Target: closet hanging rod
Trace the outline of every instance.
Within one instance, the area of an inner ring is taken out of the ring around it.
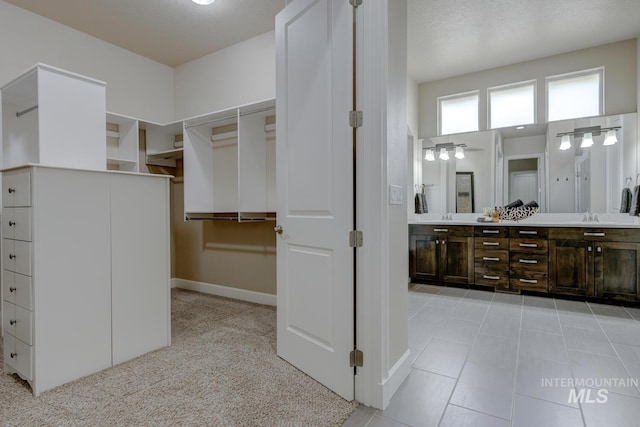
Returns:
[[[268,111],[275,110],[276,107],[274,106],[269,106],[271,107],[266,107],[259,109],[243,112],[240,113],[240,116],[244,116],[262,112],[266,112]]]
[[[37,103],[36,105],[33,106],[21,111],[17,112],[16,113],[16,117],[21,117],[21,116],[26,114],[37,109],[38,107]]]

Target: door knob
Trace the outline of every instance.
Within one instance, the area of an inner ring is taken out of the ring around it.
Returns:
[[[283,229],[281,225],[277,225],[275,228],[274,226],[274,230],[277,234],[282,235],[283,231]]]

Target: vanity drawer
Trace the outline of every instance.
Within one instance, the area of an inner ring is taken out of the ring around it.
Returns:
[[[474,246],[476,251],[481,250],[508,250],[509,246],[509,238],[481,237],[476,237],[474,240]]]
[[[3,339],[3,349],[4,363],[14,370],[24,379],[29,380],[33,380],[33,347],[21,341],[10,334],[6,333]]]
[[[500,226],[476,226],[474,229],[474,235],[476,238],[483,237],[508,238],[508,227]]]
[[[4,331],[24,342],[31,345],[33,344],[32,321],[32,312],[23,308],[8,302],[4,300],[2,309],[3,327]]]
[[[3,239],[2,247],[3,255],[3,261],[4,269],[25,275],[31,276],[31,242],[26,242],[17,240]]]
[[[574,227],[572,228],[550,228],[549,235],[551,239],[582,240],[602,240],[626,242],[640,242],[640,229],[636,228],[627,229],[613,228],[598,228]]]
[[[539,271],[546,272],[548,267],[548,254],[531,254],[527,253],[517,252],[518,253],[511,253],[510,268],[517,270],[517,269],[529,271]]]
[[[546,272],[515,270],[511,270],[510,275],[510,283],[512,288],[531,290],[542,292],[548,292],[548,276]]]
[[[478,285],[491,286],[508,287],[509,283],[509,271],[495,271],[494,269],[476,268],[475,271],[475,284]]]
[[[31,178],[30,169],[20,170],[4,172],[2,178],[2,192],[3,207],[26,207],[31,206]]]
[[[509,236],[511,238],[517,238],[536,239],[534,238],[543,239],[548,239],[549,230],[548,228],[532,227],[510,227]]]
[[[508,270],[509,266],[509,255],[508,251],[477,250],[476,250],[474,255],[474,259],[476,268],[479,267],[492,268]]]
[[[433,235],[444,236],[471,237],[473,236],[473,226],[450,225],[446,224],[441,225],[423,224],[411,224],[409,228],[411,234]]]
[[[2,234],[4,238],[28,241],[32,241],[31,211],[31,207],[10,207],[2,209]]]
[[[548,252],[548,240],[538,239],[532,238],[528,239],[513,238],[509,240],[509,246],[511,251],[524,252],[535,252],[544,253]]]
[[[3,294],[4,300],[29,310],[33,310],[33,295],[31,277],[6,270],[4,270],[2,277]]]

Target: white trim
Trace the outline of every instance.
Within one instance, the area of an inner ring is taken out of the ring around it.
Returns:
[[[383,404],[383,408],[386,408],[394,394],[398,389],[402,383],[409,375],[411,370],[412,364],[411,351],[408,349],[403,355],[389,371],[389,376],[382,382],[381,387],[382,395],[380,399]]]
[[[176,278],[171,278],[171,288],[177,288],[230,298],[245,301],[261,304],[275,306],[277,301],[276,295],[269,294],[242,289],[219,285]]]

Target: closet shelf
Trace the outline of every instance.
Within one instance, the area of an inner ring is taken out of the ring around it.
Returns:
[[[115,131],[106,131],[106,136],[118,139],[120,138],[120,133]]]
[[[173,149],[155,153],[148,153],[146,159],[147,157],[147,162],[153,161],[164,160],[174,159],[178,159],[183,157],[183,148],[179,148],[177,149]]]
[[[136,164],[136,160],[125,159],[108,157],[107,160],[107,164],[110,165],[134,165]]]

